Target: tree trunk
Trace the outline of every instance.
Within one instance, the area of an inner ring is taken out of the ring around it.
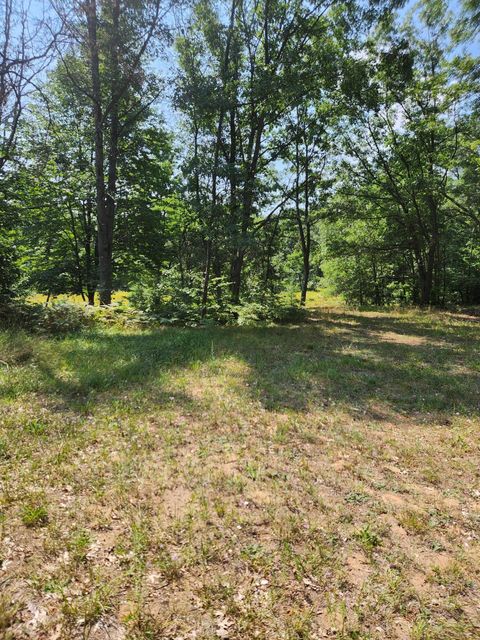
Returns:
[[[299,234],[302,253],[303,265],[303,269],[300,300],[300,305],[305,307],[310,271],[310,262],[311,234],[309,216],[309,176],[308,153],[308,144],[305,145],[305,172],[304,195],[304,204],[303,221],[300,205],[300,177],[301,169],[298,138],[297,136],[295,151],[295,212]],[[298,122],[298,110],[297,112],[297,124]]]
[[[251,223],[253,211],[254,193],[254,189],[260,155],[261,142],[265,123],[264,115],[260,115],[255,123],[252,123],[249,150],[247,154],[249,160],[247,164],[246,175],[241,210],[241,226],[240,235],[231,265],[232,283],[231,288],[233,304],[238,304],[240,300],[243,267],[248,239],[248,233]]]
[[[308,259],[306,263],[304,260],[304,272],[302,282],[301,294],[300,299],[300,305],[305,307],[307,294],[309,277],[310,273],[310,267]]]
[[[204,318],[207,313],[208,291],[209,287],[211,264],[211,254],[212,244],[210,239],[206,239],[205,256],[205,268],[204,273],[203,284],[201,310],[201,317]]]
[[[90,0],[86,6],[87,18],[89,51],[90,57],[90,70],[92,86],[95,153],[95,163],[96,201],[98,234],[97,244],[98,248],[98,267],[100,304],[110,304],[111,300],[112,277],[111,246],[109,240],[110,234],[106,203],[104,168],[103,111],[102,109],[100,81],[100,69],[97,36],[97,21],[98,21],[96,0]]]
[[[240,300],[241,284],[241,280],[244,258],[245,253],[244,249],[240,247],[237,251],[232,262],[231,271],[231,299],[233,304],[239,304]]]
[[[95,251],[96,245],[94,237],[94,230],[92,220],[92,202],[89,198],[83,207],[84,211],[84,221],[85,243],[84,241],[85,257],[86,284],[88,304],[93,306],[95,302],[96,276],[96,253]]]
[[[109,140],[108,155],[108,170],[105,215],[106,220],[105,231],[105,263],[104,267],[106,276],[103,289],[103,303],[102,299],[102,289],[100,289],[100,304],[111,304],[111,298],[113,267],[113,235],[116,206],[116,197],[119,129],[119,98],[117,85],[120,81],[118,53],[119,41],[119,23],[120,9],[119,0],[113,0],[112,13],[112,33],[110,50],[112,69]]]
[[[221,107],[217,128],[214,155],[214,161],[212,175],[212,190],[211,209],[208,224],[208,230],[209,236],[205,242],[205,266],[202,291],[201,318],[205,318],[207,312],[208,290],[209,286],[211,265],[213,222],[217,212],[217,186],[219,163],[219,158],[223,125],[226,113],[226,109]],[[231,46],[235,21],[236,4],[237,0],[232,0],[231,5],[229,26],[222,69],[222,88],[225,89],[228,77],[228,72],[230,60]]]
[[[429,306],[431,303],[432,292],[433,286],[434,260],[432,260],[431,252],[430,250],[426,262],[422,261],[419,266],[420,302],[419,300],[421,306]]]

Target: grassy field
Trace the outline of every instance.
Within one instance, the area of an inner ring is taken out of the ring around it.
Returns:
[[[317,299],[310,301],[311,319],[302,326],[136,330],[101,329],[60,339],[0,333],[0,638],[50,639],[261,640],[353,639],[463,640],[480,638],[480,317],[466,314],[411,312],[358,312]]]

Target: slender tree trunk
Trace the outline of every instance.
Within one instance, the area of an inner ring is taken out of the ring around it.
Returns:
[[[231,266],[231,277],[232,283],[231,288],[233,304],[239,304],[241,291],[243,267],[248,241],[248,233],[251,223],[253,211],[254,195],[254,189],[260,155],[262,137],[265,124],[265,119],[263,115],[260,115],[255,123],[252,123],[248,157],[243,197],[241,207],[241,226],[240,233]]]
[[[432,260],[431,249],[430,249],[426,258],[423,258],[418,265],[419,281],[419,290],[420,298],[419,302],[421,306],[428,306],[431,304],[431,300],[433,284],[433,272],[434,260]]]
[[[297,136],[295,148],[295,212],[299,234],[302,253],[303,268],[300,299],[300,305],[305,307],[310,273],[310,253],[311,235],[309,217],[309,208],[308,175],[309,171],[308,162],[308,147],[306,144],[305,167],[304,203],[303,220],[300,203],[300,178],[301,168],[298,137]],[[297,125],[298,123],[298,110],[297,112]]]
[[[202,306],[201,315],[203,319],[206,315],[207,311],[208,295],[210,278],[211,264],[212,242],[210,238],[208,238],[205,243],[205,267],[203,280],[202,299]]]
[[[304,209],[305,231],[304,237],[302,243],[303,254],[304,272],[303,284],[300,304],[305,307],[310,275],[311,238],[310,204],[310,180],[309,151],[308,141],[305,142],[305,173],[304,196]],[[306,132],[304,129],[304,135],[306,140]]]
[[[113,268],[113,235],[116,206],[116,198],[119,130],[119,98],[117,85],[120,81],[118,53],[119,41],[119,25],[120,9],[119,0],[113,0],[112,7],[112,33],[110,51],[112,70],[111,99],[109,117],[110,121],[108,147],[108,170],[105,215],[106,220],[105,231],[105,273],[106,277],[103,289],[103,303],[102,299],[102,288],[100,292],[100,304],[111,304],[111,299]]]
[[[95,249],[96,245],[94,235],[94,231],[92,215],[92,202],[89,197],[84,206],[84,210],[85,244],[84,242],[85,256],[86,284],[88,304],[93,306],[95,303],[96,275],[96,256]]]
[[[310,266],[308,260],[305,262],[304,260],[304,271],[303,275],[301,292],[300,303],[301,306],[305,306],[308,288],[308,284],[310,272]]]
[[[69,213],[72,234],[73,240],[73,247],[77,271],[78,289],[79,292],[82,297],[82,300],[85,300],[84,294],[83,277],[83,272],[81,260],[80,255],[79,244],[76,226],[75,218],[72,205],[70,201],[67,201],[67,206]]]
[[[215,142],[214,157],[214,162],[212,174],[212,183],[211,206],[208,234],[205,243],[205,265],[202,290],[201,313],[203,319],[207,313],[208,293],[210,277],[212,250],[212,242],[213,222],[217,212],[217,186],[219,162],[219,158],[223,125],[226,113],[226,109],[222,106],[219,116]],[[222,72],[222,79],[223,89],[225,89],[228,78],[228,70],[230,61],[231,45],[235,20],[236,4],[237,0],[232,0],[231,6],[229,27],[224,56]]]
[[[266,260],[265,277],[264,282],[266,287],[270,284],[270,289],[273,293],[274,288],[273,285],[273,272],[271,263],[273,255],[273,248],[280,220],[280,216],[277,216],[275,222],[271,235],[267,244],[266,253]]]
[[[112,273],[111,250],[109,239],[110,235],[109,224],[106,206],[106,195],[104,171],[104,146],[102,101],[100,79],[100,69],[97,36],[97,24],[98,20],[96,0],[89,0],[86,6],[87,15],[88,37],[90,60],[90,70],[92,86],[95,151],[95,162],[96,201],[98,233],[97,243],[98,249],[98,267],[100,304],[111,304]]]
[[[232,286],[231,284],[232,302],[234,304],[239,304],[240,300],[241,284],[241,280],[244,258],[245,252],[243,248],[238,248],[232,262],[231,272],[231,276]]]

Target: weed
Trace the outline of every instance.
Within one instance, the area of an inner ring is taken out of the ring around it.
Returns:
[[[430,526],[430,519],[428,514],[417,510],[408,509],[402,512],[399,519],[400,524],[410,533],[422,535],[428,531]]]
[[[48,426],[46,422],[40,419],[36,418],[26,422],[24,426],[24,430],[28,433],[32,435],[39,436],[44,435],[47,431]]]
[[[44,527],[49,521],[49,517],[47,508],[42,498],[31,497],[21,508],[21,518],[24,525],[29,528]]]
[[[181,577],[182,561],[179,555],[170,553],[167,549],[160,549],[156,555],[154,561],[156,568],[158,568],[164,578],[170,582]]]
[[[256,463],[252,463],[250,462],[246,464],[245,468],[245,472],[247,476],[248,477],[252,480],[257,482],[260,478],[261,473],[259,467]]]
[[[312,610],[307,610],[305,611],[291,612],[287,626],[287,636],[288,640],[309,640],[311,637],[311,632],[314,616]]]
[[[15,636],[12,629],[19,606],[12,603],[6,595],[0,595],[0,637],[4,640],[13,640]]]
[[[375,549],[381,545],[381,539],[378,534],[373,531],[368,524],[367,524],[356,532],[354,535],[355,538],[361,545],[368,554],[371,554]]]
[[[81,562],[85,561],[87,554],[88,549],[91,543],[91,538],[89,532],[83,529],[81,529],[74,532],[70,539],[68,546],[73,558],[77,562]]]
[[[472,588],[473,584],[471,580],[467,578],[463,569],[458,562],[455,561],[445,567],[434,566],[430,578],[431,581],[442,586],[452,595],[458,595],[464,593]]]
[[[88,637],[93,627],[100,619],[104,615],[112,610],[114,593],[112,585],[107,582],[102,582],[100,577],[96,577],[93,588],[87,593],[72,598],[68,598],[64,595],[63,599],[62,612],[68,627],[72,628],[80,624],[84,632],[84,638]]]
[[[362,504],[367,502],[370,500],[370,496],[362,492],[357,491],[353,491],[349,493],[345,496],[345,501],[352,504]]]
[[[11,456],[10,451],[7,443],[5,439],[1,438],[0,439],[0,460],[6,460]]]

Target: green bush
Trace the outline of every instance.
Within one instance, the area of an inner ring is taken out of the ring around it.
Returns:
[[[14,296],[14,292],[20,278],[20,270],[17,263],[17,252],[10,233],[4,229],[0,229],[0,301],[8,301]]]
[[[197,287],[180,286],[175,287],[171,281],[163,278],[161,281],[148,285],[134,287],[130,299],[132,304],[138,309],[161,322],[170,323],[183,323],[200,319],[201,312],[199,302],[201,296]]]
[[[0,323],[3,327],[24,329],[28,331],[37,331],[57,335],[75,332],[92,325],[94,321],[92,313],[78,305],[66,302],[59,302],[48,306],[39,304],[13,301],[3,303],[0,307]]]
[[[239,305],[233,308],[236,323],[240,325],[247,325],[261,323],[291,323],[304,321],[306,317],[306,310],[295,303],[293,297],[283,296],[274,292],[258,283],[252,283],[249,289],[249,297]]]
[[[123,326],[148,326],[155,320],[153,317],[141,310],[131,307],[126,304],[117,303],[113,303],[108,306],[88,307],[88,313],[93,321],[110,325]]]
[[[299,306],[284,303],[277,297],[270,296],[264,301],[250,301],[234,307],[235,323],[241,326],[252,325],[260,323],[276,323],[285,324],[305,321],[306,317],[306,310]]]
[[[5,328],[32,330],[39,327],[44,310],[43,305],[37,304],[31,304],[15,300],[6,301],[4,299],[0,305],[0,325]]]
[[[83,328],[91,326],[93,322],[93,318],[87,309],[75,304],[64,302],[60,302],[45,307],[40,322],[40,329],[48,333],[55,334],[77,332]]]
[[[124,326],[150,326],[156,324],[196,325],[200,323],[213,322],[220,324],[254,325],[260,323],[292,323],[305,321],[306,310],[292,303],[287,303],[278,295],[268,292],[258,292],[248,300],[239,305],[228,304],[228,296],[223,279],[211,280],[211,293],[208,300],[206,316],[202,318],[201,299],[201,290],[197,287],[178,287],[176,291],[171,280],[166,279],[160,283],[136,287],[130,296],[132,306],[117,304],[101,307],[93,307],[62,301],[47,305],[17,301],[11,301],[0,303],[0,327],[58,335],[73,333],[93,326],[97,323]]]
[[[187,280],[182,278],[177,269],[169,269],[162,272],[159,280],[147,282],[134,286],[129,299],[132,305],[159,322],[170,324],[196,324],[202,320],[202,294],[203,278],[201,273],[190,273]],[[212,320],[221,323],[226,323],[232,318],[232,311],[227,303],[228,297],[226,290],[229,286],[226,279],[212,277],[210,282],[206,316],[203,320]]]
[[[187,285],[176,270],[163,271],[160,281],[135,286],[130,296],[130,302],[138,309],[161,323],[180,324],[196,324],[207,321],[223,324],[253,325],[260,323],[287,323],[300,322],[305,319],[305,310],[294,304],[284,302],[280,296],[260,286],[250,287],[248,299],[238,305],[230,305],[229,300],[230,294],[228,281],[224,278],[212,278],[210,282],[206,316],[202,318],[201,300],[202,296],[202,274],[191,274]]]

